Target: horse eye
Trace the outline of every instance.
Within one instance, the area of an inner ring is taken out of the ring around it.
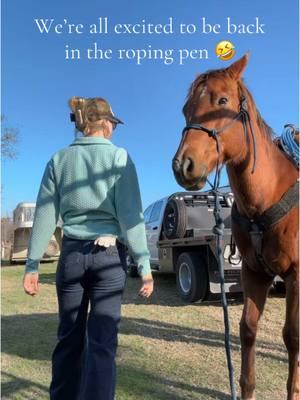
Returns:
[[[229,100],[225,97],[223,97],[219,99],[218,103],[219,105],[223,105],[227,103],[228,101]]]

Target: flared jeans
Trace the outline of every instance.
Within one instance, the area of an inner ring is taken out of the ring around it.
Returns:
[[[106,248],[94,245],[94,241],[71,239],[63,236],[62,250],[56,273],[56,284],[59,312],[58,341],[52,356],[52,381],[50,387],[50,400],[113,400],[115,394],[116,374],[115,355],[116,357],[118,328],[121,312],[121,304],[125,283],[125,266],[121,264],[119,255],[115,248]]]

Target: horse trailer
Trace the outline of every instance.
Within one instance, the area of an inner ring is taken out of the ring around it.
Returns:
[[[14,237],[12,249],[11,260],[13,263],[20,262],[25,262],[27,259],[29,241],[34,217],[36,203],[27,203],[23,202],[18,204],[13,213],[14,231]],[[58,259],[60,254],[61,247],[62,231],[60,224],[58,224],[55,231],[50,240],[42,259],[44,261],[54,261]]]

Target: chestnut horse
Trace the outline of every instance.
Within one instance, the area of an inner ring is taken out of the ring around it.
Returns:
[[[286,290],[286,317],[283,332],[283,337],[288,353],[289,372],[287,384],[288,400],[299,400],[298,363],[299,331],[299,307],[298,212],[298,194],[297,187],[298,171],[291,161],[279,150],[272,140],[272,131],[261,117],[252,97],[241,78],[248,61],[247,54],[227,68],[208,72],[198,76],[191,86],[183,110],[187,125],[183,132],[183,137],[173,160],[173,171],[177,182],[187,190],[200,190],[206,182],[208,174],[219,164],[226,165],[231,188],[235,197],[235,217],[232,222],[232,229],[235,240],[242,256],[242,281],[244,296],[244,306],[240,326],[240,336],[242,349],[241,372],[240,382],[242,399],[253,400],[255,387],[255,344],[258,321],[262,314],[268,292],[276,274],[284,279]],[[294,203],[289,207],[288,211],[265,229],[247,230],[247,222],[252,223],[271,207],[280,201],[290,188],[294,188]]]

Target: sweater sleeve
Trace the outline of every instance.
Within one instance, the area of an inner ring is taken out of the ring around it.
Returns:
[[[130,253],[137,264],[139,275],[144,276],[151,273],[149,252],[147,246],[145,227],[140,192],[136,170],[134,165],[127,153],[124,149],[118,149],[115,159],[115,166],[117,179],[115,185],[115,205],[122,236],[125,241]]]
[[[56,228],[59,215],[59,200],[53,167],[53,160],[50,160],[47,165],[44,173],[37,198],[34,219],[29,243],[28,254],[28,258],[26,264],[25,272],[37,272],[39,265],[41,259]]]

